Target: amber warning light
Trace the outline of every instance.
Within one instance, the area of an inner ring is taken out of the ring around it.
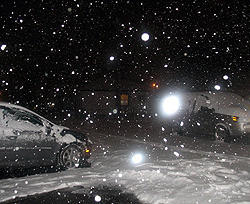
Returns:
[[[159,85],[155,83],[152,84],[153,88],[158,89],[159,87]]]
[[[235,116],[233,116],[233,121],[237,122],[238,120],[239,119]]]

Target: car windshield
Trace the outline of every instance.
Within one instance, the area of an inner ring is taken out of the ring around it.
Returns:
[[[0,202],[15,203],[164,203],[250,203],[250,108],[249,97],[250,93],[249,80],[249,1],[207,0],[158,1],[149,0],[1,0],[0,6]]]

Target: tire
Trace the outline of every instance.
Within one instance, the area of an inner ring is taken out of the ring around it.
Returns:
[[[177,122],[173,122],[172,124],[171,133],[173,136],[183,136],[184,134],[184,130],[181,128],[180,127],[178,123]]]
[[[78,145],[74,144],[70,144],[63,148],[59,154],[58,165],[61,169],[62,168],[66,169],[79,167],[80,163],[82,162],[83,154],[82,150]]]
[[[230,134],[228,130],[224,127],[222,126],[217,126],[215,129],[215,134],[214,136],[216,141],[230,142]]]

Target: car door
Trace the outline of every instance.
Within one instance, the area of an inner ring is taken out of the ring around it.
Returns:
[[[16,163],[26,165],[33,165],[34,163],[41,164],[46,164],[54,154],[53,149],[53,139],[46,134],[46,128],[41,119],[36,115],[31,112],[24,110],[16,108],[12,108],[6,107],[3,114],[4,122],[4,127],[3,134],[5,139],[6,148],[6,154],[10,156],[7,157],[13,156],[10,158],[16,162]]]
[[[197,102],[195,98],[191,99],[190,98],[187,102],[188,105],[185,111],[184,117],[182,119],[183,126],[186,133],[191,134],[195,134],[199,132],[199,120],[196,110],[195,112],[196,104]]]
[[[56,157],[56,153],[58,149],[58,146],[60,146],[57,141],[54,132],[50,131],[52,130],[52,125],[46,121],[43,121],[43,125],[42,130],[39,134],[40,138],[39,142],[37,145],[37,157],[39,160],[41,164],[49,164],[53,161],[54,161]],[[36,116],[32,119],[38,120],[42,120],[42,119]]]
[[[196,125],[198,126],[197,130],[199,132],[196,132],[206,136],[207,135],[214,135],[215,125],[216,116],[214,112],[214,109],[209,109],[208,107],[204,106],[202,106],[200,110],[196,113],[196,123],[200,123]]]
[[[17,160],[18,162],[18,155],[17,155],[15,150],[16,142],[16,137],[8,137],[8,134],[5,133],[13,131],[7,127],[6,121],[6,117],[4,117],[4,115],[5,107],[1,106],[0,107],[0,165],[1,167],[5,167],[16,163]]]
[[[208,107],[209,103],[209,98],[208,98],[202,94],[200,94],[196,96],[193,106],[193,109],[191,113],[187,119],[188,120],[187,124],[187,128],[186,128],[189,133],[193,133],[197,135],[203,136],[212,134],[214,133],[215,119],[214,111]]]
[[[37,140],[37,135],[32,134],[31,129],[32,127],[34,131],[35,129],[28,124],[24,119],[23,121],[22,113],[19,109],[11,107],[4,107],[3,115],[3,119],[4,125],[3,134],[5,139],[6,147],[6,154],[7,154],[9,158],[13,153],[14,155],[15,161],[14,165],[17,164],[29,164],[26,162],[31,162],[33,158],[34,153],[34,148],[28,148],[31,146],[35,146],[35,140],[36,138]],[[30,140],[31,136],[36,136],[32,141]]]
[[[4,139],[3,130],[4,130],[2,125],[1,112],[0,114],[0,166],[3,165],[4,165],[5,161],[6,152],[5,151],[5,145],[6,147]],[[1,111],[1,108],[0,110]]]
[[[22,154],[22,159],[29,163],[33,163],[44,164],[50,163],[50,162],[55,155],[54,152],[56,142],[54,137],[52,137],[48,131],[46,126],[44,123],[43,119],[36,115],[31,112],[25,111],[26,110],[22,110],[15,113],[18,115],[19,127],[20,132],[18,133],[19,135],[17,139],[17,143],[21,145],[22,149],[20,151],[21,156]]]

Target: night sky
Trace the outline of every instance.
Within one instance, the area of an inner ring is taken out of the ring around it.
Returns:
[[[0,89],[2,100],[14,102],[38,104],[42,101],[49,101],[58,96],[63,97],[75,93],[79,90],[92,89],[116,89],[117,78],[123,88],[152,89],[152,83],[159,83],[159,90],[171,87],[175,89],[196,90],[204,90],[213,89],[216,84],[221,85],[222,90],[241,92],[249,89],[249,13],[249,1],[207,0],[195,1],[145,1],[129,0],[125,1],[49,0],[33,0],[21,1],[1,0],[0,15],[0,24],[1,28],[0,39],[0,64],[1,70],[0,75],[1,85]],[[151,36],[148,41],[144,41],[140,38],[143,33],[147,33]],[[226,80],[222,79],[225,75],[230,78]],[[114,61],[110,61],[110,56],[114,56]]]

